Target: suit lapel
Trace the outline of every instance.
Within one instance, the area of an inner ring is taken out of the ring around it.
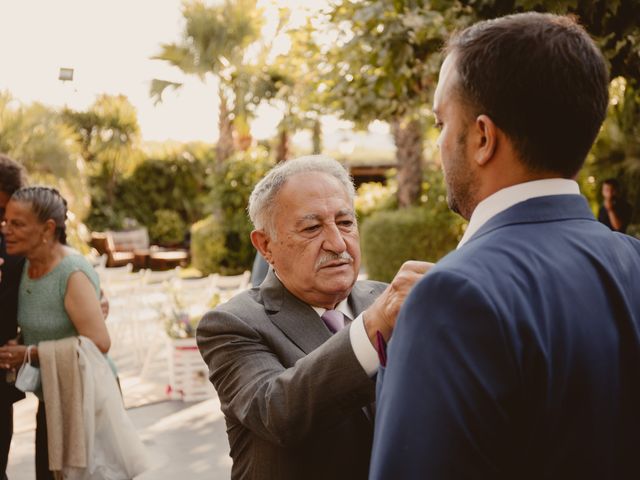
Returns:
[[[303,351],[308,354],[330,338],[331,334],[317,314],[312,308],[288,292],[272,271],[270,270],[260,288],[267,314],[273,323],[296,345]]]
[[[376,293],[371,283],[365,282],[356,282],[349,297],[349,305],[355,317],[356,317],[370,306],[376,299],[380,292]]]

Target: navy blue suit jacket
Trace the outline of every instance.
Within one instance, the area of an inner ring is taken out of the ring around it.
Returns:
[[[370,479],[613,479],[640,478],[640,241],[612,231],[596,221],[584,198],[578,195],[557,195],[533,199],[517,204],[489,220],[463,247],[444,258],[414,287],[401,311],[388,351],[387,369],[379,374],[376,425]]]

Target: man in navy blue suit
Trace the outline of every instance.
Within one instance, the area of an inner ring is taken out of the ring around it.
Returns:
[[[454,36],[448,44],[434,100],[434,111],[440,131],[439,143],[450,207],[471,221],[457,250],[440,261],[414,288],[401,311],[389,346],[387,366],[380,371],[375,437],[370,479],[615,479],[640,477],[640,242],[597,223],[574,180],[604,120],[608,99],[608,74],[604,58],[584,30],[570,18],[545,14],[525,13],[479,23]]]

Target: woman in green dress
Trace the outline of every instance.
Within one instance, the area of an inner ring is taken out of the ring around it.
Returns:
[[[66,246],[66,227],[67,203],[56,189],[45,187],[27,187],[18,190],[13,194],[6,208],[3,230],[8,254],[27,257],[20,284],[18,311],[18,318],[24,345],[9,346],[0,348],[0,361],[4,367],[17,368],[22,362],[27,346],[34,346],[31,350],[32,363],[38,363],[38,343],[47,340],[56,340],[72,336],[82,335],[91,339],[101,352],[106,353],[110,347],[110,339],[100,306],[100,289],[98,276],[86,259],[76,251]],[[37,416],[36,439],[36,479],[41,480],[54,478],[48,468],[48,460],[45,411],[41,392],[36,392],[40,400]]]

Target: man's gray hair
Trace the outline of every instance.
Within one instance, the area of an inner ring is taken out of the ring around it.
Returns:
[[[323,155],[308,155],[280,163],[271,170],[267,174],[255,187],[252,192],[249,201],[248,210],[250,218],[255,228],[259,230],[264,230],[268,233],[273,233],[273,211],[277,194],[289,178],[297,174],[313,172],[324,173],[335,177],[343,186],[352,202],[355,196],[355,188],[351,177],[343,166],[333,158]]]

